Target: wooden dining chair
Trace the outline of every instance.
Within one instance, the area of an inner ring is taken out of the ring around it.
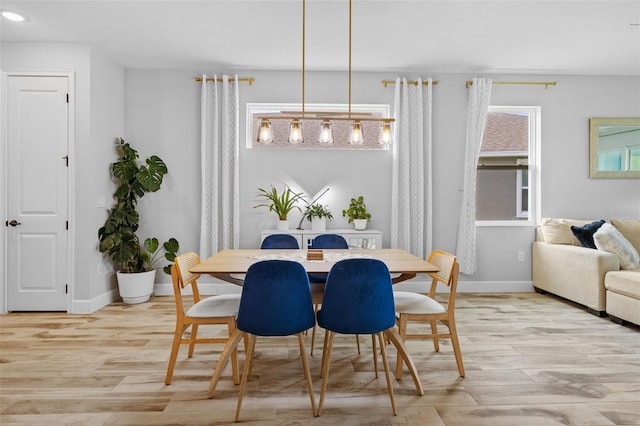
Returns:
[[[326,330],[324,340],[321,373],[322,379],[321,392],[317,416],[321,415],[329,374],[331,355],[335,334],[369,334],[373,336],[374,366],[376,377],[378,377],[377,370],[376,337],[378,341],[383,362],[388,391],[394,416],[397,414],[385,346],[384,332],[395,326],[395,316],[392,286],[389,270],[382,260],[367,258],[353,258],[336,262],[328,274],[322,306],[317,313],[317,324]]]
[[[238,422],[247,383],[252,370],[256,341],[256,337],[281,336],[297,336],[304,374],[314,416],[317,414],[310,370],[307,360],[304,344],[303,332],[316,325],[309,282],[305,267],[298,262],[286,260],[264,260],[253,264],[248,268],[244,282],[237,320],[237,329],[232,339],[227,343],[214,373],[214,377],[220,373],[232,352],[244,336],[248,336],[247,352],[238,398],[235,420]]]
[[[165,382],[168,386],[171,382],[178,353],[181,344],[189,344],[188,357],[192,357],[195,345],[203,343],[226,343],[236,330],[236,316],[238,312],[241,294],[226,294],[201,298],[198,288],[197,281],[200,275],[190,273],[189,269],[201,262],[199,256],[193,252],[189,252],[176,257],[171,271],[176,307],[176,324],[171,352]],[[228,337],[202,338],[196,337],[200,325],[226,325],[228,332]],[[232,358],[232,376],[234,384],[240,384],[237,351],[233,351]],[[193,297],[193,304],[189,307],[185,302],[185,297],[182,290],[190,286]],[[185,336],[185,332],[191,327],[189,336]]]
[[[432,279],[429,295],[411,292],[399,291],[394,291],[395,308],[397,318],[396,323],[399,330],[399,334],[403,341],[433,339],[435,351],[439,352],[439,339],[447,338],[451,340],[458,370],[460,377],[465,377],[465,372],[455,322],[455,304],[459,270],[459,265],[455,256],[443,251],[434,251],[429,254],[427,261],[438,267],[438,272],[429,272]],[[407,333],[408,322],[430,322],[431,333]],[[441,283],[449,287],[448,304],[443,305],[435,300],[438,283]],[[396,378],[400,379],[402,372],[402,358],[398,356],[396,368]],[[438,321],[448,328],[448,333],[438,332]]]

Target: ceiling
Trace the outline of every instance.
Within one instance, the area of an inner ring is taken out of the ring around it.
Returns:
[[[640,76],[640,0],[497,0],[353,0],[352,71],[380,71],[446,73],[616,75]],[[1,0],[0,8],[26,14],[27,23],[14,23],[1,19],[0,35],[3,42],[77,42],[92,45],[126,68],[151,69],[189,69],[197,72],[259,70],[300,70],[302,62],[302,0],[41,0]],[[306,70],[343,71],[348,68],[348,0],[306,0]]]

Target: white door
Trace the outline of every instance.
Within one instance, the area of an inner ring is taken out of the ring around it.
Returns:
[[[69,134],[68,99],[68,76],[22,76],[10,75],[7,79],[7,211],[8,215],[5,225],[7,229],[7,307],[9,311],[67,311],[67,285],[68,229],[67,215],[68,167],[67,160]]]

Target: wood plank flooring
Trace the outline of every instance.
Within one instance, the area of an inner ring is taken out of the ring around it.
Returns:
[[[407,372],[400,381],[393,380],[398,416],[392,414],[383,373],[374,378],[370,337],[361,335],[362,354],[358,355],[353,336],[339,336],[335,342],[328,387],[322,417],[313,418],[302,372],[296,337],[258,338],[254,368],[241,411],[241,423],[256,425],[519,425],[640,425],[640,328],[619,325],[587,313],[583,308],[553,296],[530,293],[490,294],[459,294],[457,320],[467,377],[459,378],[450,342],[442,341],[440,353],[435,353],[431,341],[411,341],[406,343],[419,370],[425,393],[419,397]],[[238,388],[232,384],[229,366],[219,383],[214,400],[205,397],[220,345],[197,346],[193,358],[187,359],[186,345],[181,348],[172,385],[163,384],[175,320],[173,297],[156,297],[140,306],[115,303],[91,315],[70,315],[58,313],[16,313],[0,316],[0,425],[214,425],[233,424]],[[319,329],[314,356],[309,358],[317,402],[320,392],[320,360],[323,332]],[[391,365],[395,366],[395,348],[388,346]],[[312,333],[305,338],[308,352]],[[221,327],[208,333],[225,333]]]

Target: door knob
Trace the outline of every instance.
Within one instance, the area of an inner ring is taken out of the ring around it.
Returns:
[[[7,221],[6,220],[5,225],[8,226],[10,225],[14,227],[22,224],[19,222],[15,220],[10,220],[12,221]]]

